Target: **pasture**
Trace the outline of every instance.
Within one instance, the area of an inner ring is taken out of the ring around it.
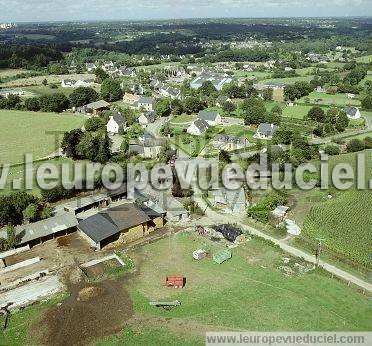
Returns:
[[[56,75],[52,75],[40,76],[25,78],[15,79],[2,84],[2,87],[16,87],[37,86],[41,86],[45,78],[49,84],[55,84],[60,85],[62,80],[65,79],[95,79],[94,74],[89,74],[78,74]]]
[[[361,101],[356,98],[348,98],[346,94],[333,94],[333,95],[325,93],[312,92],[306,97],[301,98],[298,102],[303,103],[310,103],[320,105],[325,105],[346,106],[360,106],[360,102]]]
[[[14,111],[6,110],[0,110],[0,126],[1,130],[0,143],[0,163],[8,163],[13,164],[23,162],[25,152],[33,154],[35,160],[46,156],[58,149],[64,132],[71,130],[75,128],[79,128],[83,125],[85,118],[81,116],[75,116],[71,114],[64,114],[33,112]],[[57,141],[55,134],[60,135]]]
[[[182,302],[181,306],[166,313],[169,319],[177,319],[184,324],[184,333],[194,334],[193,328],[187,328],[188,323],[220,330],[240,329],[245,330],[368,330],[369,326],[366,317],[368,313],[367,298],[349,288],[343,283],[330,279],[328,275],[317,271],[298,276],[286,277],[280,269],[283,255],[282,251],[267,244],[258,239],[253,239],[234,249],[232,259],[220,265],[213,263],[210,255],[202,261],[194,261],[191,254],[195,249],[205,248],[212,254],[222,248],[218,243],[214,243],[193,233],[178,233],[170,238],[148,245],[131,254],[136,263],[141,263],[140,274],[134,277],[130,290],[135,312],[141,315],[156,317],[164,316],[163,309],[155,309],[148,304],[149,300],[171,301],[176,299]],[[170,274],[183,274],[186,278],[186,287],[180,291],[163,287],[165,276]],[[347,306],[340,303],[346,299],[351,299]],[[294,262],[302,262],[298,258]]]

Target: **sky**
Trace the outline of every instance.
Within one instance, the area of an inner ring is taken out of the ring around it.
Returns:
[[[122,20],[155,19],[200,18],[231,17],[317,17],[340,16],[365,16],[372,15],[372,0],[366,0],[0,0],[0,22],[23,22],[97,20]]]

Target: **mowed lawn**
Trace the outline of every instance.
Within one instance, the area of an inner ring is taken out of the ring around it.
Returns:
[[[75,128],[79,128],[83,125],[85,118],[81,116],[76,116],[69,114],[39,113],[19,111],[0,110],[0,127],[1,131],[0,142],[0,163],[8,163],[13,164],[22,162],[25,153],[32,153],[34,159],[45,157],[55,151],[59,146],[63,136],[63,133]],[[56,136],[52,133],[59,133],[59,138],[56,145]]]
[[[193,233],[179,233],[172,238],[147,245],[136,252],[140,264],[139,275],[135,277],[130,290],[136,313],[147,316],[164,316],[164,310],[149,306],[149,301],[181,301],[181,306],[169,311],[166,316],[171,320],[185,321],[185,333],[193,334],[192,328],[187,328],[188,323],[200,325],[214,326],[213,330],[285,330],[289,331],[332,330],[346,331],[357,330],[369,330],[368,313],[368,298],[350,288],[321,271],[287,277],[279,268],[283,263],[284,253],[256,238],[232,250],[233,254],[231,260],[219,265],[212,261],[211,255],[200,261],[193,260],[192,255],[193,251],[200,248],[208,249],[212,254],[220,250],[221,246]],[[186,287],[181,290],[170,289],[163,286],[166,275],[182,275],[186,276]],[[301,263],[301,259],[292,259],[291,263]]]

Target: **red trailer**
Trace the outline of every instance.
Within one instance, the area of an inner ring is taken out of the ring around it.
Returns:
[[[166,279],[166,284],[165,284],[167,287],[182,288],[184,287],[186,282],[186,278],[183,276],[167,276]]]

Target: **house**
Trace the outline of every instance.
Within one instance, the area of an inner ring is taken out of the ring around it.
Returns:
[[[211,191],[211,198],[209,198],[212,205],[217,208],[222,209],[227,213],[245,213],[247,206],[247,202],[244,188],[240,188],[235,190],[231,190],[223,188],[216,190]]]
[[[199,136],[203,134],[207,131],[210,126],[209,125],[205,120],[201,119],[198,119],[192,123],[187,129],[187,133],[191,134],[192,135]]]
[[[147,111],[149,112],[144,112],[139,116],[138,121],[143,127],[145,127],[150,124],[155,122],[156,118],[156,113],[152,111]]]
[[[202,72],[199,76],[190,83],[190,87],[193,89],[199,89],[205,82],[210,81],[216,89],[216,90],[221,91],[224,85],[232,82],[232,78],[231,77],[218,74],[209,72]]]
[[[64,88],[72,88],[85,87],[89,87],[95,84],[94,80],[92,79],[80,80],[64,79],[63,81],[62,79],[61,86]]]
[[[254,136],[253,137],[257,139],[262,139],[271,140],[273,136],[278,129],[278,126],[274,125],[275,124],[261,123],[258,127],[258,128]]]
[[[99,100],[78,108],[77,109],[78,112],[83,113],[95,115],[97,115],[106,110],[109,110],[110,108],[110,104],[107,102],[103,100]]]
[[[13,96],[23,96],[25,95],[25,91],[21,89],[0,89],[0,97],[4,97],[7,98],[12,95]]]
[[[105,210],[79,222],[78,227],[80,233],[91,245],[97,249],[101,249],[112,242],[125,243],[137,240],[150,233],[149,230],[148,224],[151,220],[143,210],[133,203],[127,203],[122,205]]]
[[[169,86],[163,83],[159,90],[160,95],[164,97],[169,97],[172,99],[179,99],[181,95],[181,91],[180,90]]]
[[[153,112],[155,109],[155,101],[153,98],[149,97],[145,97],[141,96],[138,101],[133,104],[133,108],[134,107],[138,109],[144,108],[145,110],[149,112]]]
[[[351,99],[355,98],[355,94],[351,93],[347,93],[347,98]]]
[[[145,91],[144,86],[143,88],[142,84],[134,84],[131,88],[132,93],[136,95],[143,95]]]
[[[16,247],[19,247],[28,245],[31,247],[49,240],[53,239],[57,237],[62,236],[75,231],[78,224],[75,214],[73,212],[69,212],[43,220],[25,225],[16,226],[15,229],[16,238],[18,239]],[[0,238],[7,239],[7,233],[4,227],[3,229],[0,229]]]
[[[110,117],[109,120],[106,126],[107,130],[108,133],[113,134],[121,134],[125,131],[126,127],[126,123],[125,118],[120,114],[122,113],[118,113]]]
[[[232,101],[228,96],[220,95],[216,100],[216,106],[218,107],[222,107],[224,103],[228,102],[232,102]]]
[[[126,77],[132,77],[132,78],[136,76],[136,69],[134,67],[130,67],[122,66],[120,68],[119,66],[118,72],[119,76]]]
[[[208,111],[202,110],[204,111],[200,111],[197,118],[203,120],[207,122],[209,126],[216,126],[221,124],[223,122],[219,113],[215,111]]]
[[[132,105],[137,102],[138,102],[141,97],[141,96],[133,94],[127,93],[125,93],[123,97],[123,102],[128,104]]]
[[[86,63],[85,65],[87,72],[92,72],[98,67],[93,63]]]
[[[240,137],[232,136],[224,134],[220,134],[215,137],[213,141],[214,141],[215,146],[221,150],[229,151],[234,150],[245,148],[249,145],[249,140],[245,137]]]
[[[163,146],[163,142],[160,140],[154,139],[150,141],[141,141],[137,143],[130,143],[129,146],[128,153],[138,155],[144,158],[154,159],[157,158]]]
[[[343,110],[347,115],[348,118],[353,120],[358,119],[362,116],[361,115],[360,110],[356,107],[345,107]]]
[[[275,217],[282,220],[283,219],[287,216],[287,211],[288,213],[289,208],[288,206],[284,206],[280,205],[282,206],[277,206],[272,212],[272,213],[274,216]]]

